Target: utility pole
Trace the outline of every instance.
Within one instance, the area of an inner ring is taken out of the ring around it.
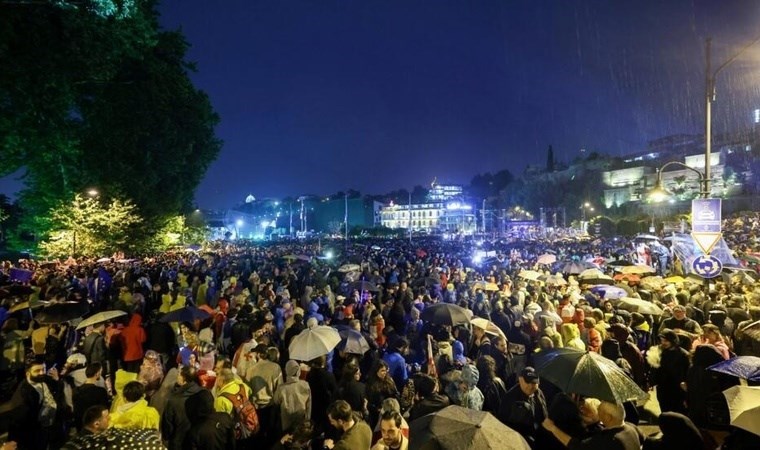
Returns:
[[[410,245],[412,242],[412,206],[411,195],[411,191],[409,191],[408,196],[409,219],[408,226],[409,224],[409,239]]]
[[[347,244],[349,238],[348,223],[348,195],[347,191],[344,195],[345,204],[344,207],[344,214],[345,236],[345,240]]]
[[[486,230],[486,199],[483,199],[481,214],[482,218],[482,232],[485,236]]]

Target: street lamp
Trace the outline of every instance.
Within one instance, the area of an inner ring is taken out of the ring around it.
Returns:
[[[657,172],[657,176],[654,189],[651,190],[648,194],[649,199],[654,202],[661,202],[671,196],[671,193],[664,188],[662,180],[662,174],[665,168],[669,166],[674,165],[687,169],[697,174],[699,178],[700,187],[704,189],[709,189],[709,181],[704,173],[692,167],[678,161],[670,161],[663,165]],[[704,198],[709,197],[709,190],[702,190],[699,194]]]
[[[760,35],[740,50],[718,67],[715,71],[711,73],[711,52],[710,54],[711,41],[710,37],[706,39],[706,64],[705,127],[705,168],[701,180],[703,184],[702,193],[703,198],[709,198],[711,191],[711,166],[710,162],[711,158],[712,120],[711,106],[716,97],[716,77],[720,71],[732,63],[743,53],[760,40]]]

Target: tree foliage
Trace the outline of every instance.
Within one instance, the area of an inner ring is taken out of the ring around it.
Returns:
[[[26,214],[21,226],[38,234],[45,233],[50,222],[42,216],[63,201],[93,185],[104,195],[132,200],[144,218],[142,234],[159,231],[164,221],[190,206],[194,190],[222,146],[213,133],[218,120],[205,93],[195,88],[188,77],[194,66],[185,60],[188,44],[179,32],[159,30],[154,0],[111,0],[83,1],[59,0],[30,2],[0,2],[0,99],[0,177],[23,168],[25,187],[20,196]]]
[[[114,199],[104,205],[99,199],[76,195],[71,202],[62,202],[49,213],[50,235],[40,243],[40,248],[47,256],[56,257],[88,255],[104,256],[120,251],[130,251],[132,230],[142,222],[136,207],[132,202]]]

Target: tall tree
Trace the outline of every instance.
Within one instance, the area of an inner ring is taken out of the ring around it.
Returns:
[[[44,217],[54,206],[93,185],[105,195],[132,199],[145,218],[146,233],[164,227],[164,221],[190,205],[193,192],[208,166],[216,157],[221,145],[213,134],[217,119],[205,94],[193,87],[188,74],[194,67],[184,59],[188,44],[179,32],[166,32],[159,29],[154,0],[96,0],[88,2],[57,0],[29,2],[0,0],[0,167],[0,176],[25,168],[25,190],[19,195],[26,213],[23,225],[43,234],[50,224]]]

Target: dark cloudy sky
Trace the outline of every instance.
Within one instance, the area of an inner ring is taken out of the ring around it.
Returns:
[[[417,0],[292,1],[288,0],[165,0],[160,8],[162,26],[182,29],[191,45],[189,59],[197,62],[196,85],[207,92],[221,119],[217,134],[226,144],[195,193],[200,207],[226,207],[250,194],[260,197],[331,193],[351,187],[365,193],[378,193],[437,180],[465,184],[476,174],[506,168],[519,175],[527,164],[543,164],[550,143],[559,159],[570,160],[582,149],[618,155],[644,150],[647,140],[678,133],[703,133],[704,38],[713,36],[713,62],[721,62],[760,34],[760,2],[748,0],[648,0],[627,2],[603,0],[479,0],[475,1]],[[760,47],[759,43],[719,76],[715,132],[750,125],[751,109],[760,105]]]

